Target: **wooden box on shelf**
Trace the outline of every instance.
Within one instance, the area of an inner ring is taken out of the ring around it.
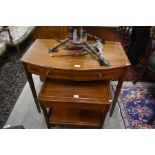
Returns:
[[[111,101],[111,94],[109,86],[109,81],[91,81],[86,82],[82,81],[78,82],[74,81],[69,81],[59,80],[47,79],[47,80],[43,85],[38,98],[44,112],[45,117],[48,127],[54,125],[66,125],[84,127],[100,128],[102,125],[104,121],[105,116],[109,109]],[[47,109],[51,109],[48,112]]]

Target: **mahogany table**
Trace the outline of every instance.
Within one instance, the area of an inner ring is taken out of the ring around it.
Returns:
[[[39,104],[38,99],[34,85],[33,79],[32,78],[32,74],[35,74],[49,78],[60,80],[81,81],[107,81],[112,80],[118,78],[118,83],[114,96],[110,111],[110,116],[112,116],[116,103],[119,94],[123,83],[125,73],[130,65],[130,63],[120,43],[121,42],[113,42],[107,41],[103,47],[104,55],[105,59],[109,60],[111,62],[111,66],[110,67],[104,66],[100,66],[98,62],[95,58],[88,54],[89,55],[80,56],[74,57],[76,56],[64,56],[62,55],[67,54],[70,52],[65,50],[61,46],[59,50],[58,56],[53,56],[52,57],[50,53],[48,53],[48,49],[53,46],[56,42],[55,40],[49,39],[38,39],[34,41],[34,42],[28,50],[21,59],[22,63],[23,63],[26,75],[36,104],[38,111],[39,112],[40,112],[40,108]]]

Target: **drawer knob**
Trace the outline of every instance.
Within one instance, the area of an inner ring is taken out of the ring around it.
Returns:
[[[100,73],[98,74],[100,78],[104,78],[103,77],[102,73]]]
[[[50,72],[51,71],[47,71],[46,74],[46,76],[48,76]]]

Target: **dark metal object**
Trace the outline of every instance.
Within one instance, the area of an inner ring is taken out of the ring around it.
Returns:
[[[64,44],[68,42],[69,40],[69,38],[65,38],[67,39],[61,41],[53,47],[49,49],[49,52],[58,52],[58,47],[59,47]]]
[[[71,26],[69,29],[69,37],[64,40],[61,41],[53,47],[49,49],[49,52],[58,52],[58,47],[67,43],[68,42],[72,45],[68,46],[65,46],[64,49],[69,50],[81,50],[81,49],[85,50],[88,54],[92,54],[96,57],[98,61],[101,66],[111,66],[110,62],[103,57],[103,43],[104,43],[101,39],[96,36],[89,34],[86,33],[85,30],[83,30],[82,26]],[[91,45],[90,46],[87,42],[87,36],[92,38],[96,40],[96,43]]]
[[[85,43],[86,46],[88,50],[89,50],[93,53],[92,54],[96,56],[98,60],[100,65],[103,66],[111,66],[110,62],[103,57],[102,43],[98,40],[96,44],[97,45],[93,47],[95,48],[90,47],[92,46],[87,43]]]
[[[84,45],[74,45],[70,46],[66,45],[65,47],[64,45],[64,49],[67,50],[79,50],[84,48]]]

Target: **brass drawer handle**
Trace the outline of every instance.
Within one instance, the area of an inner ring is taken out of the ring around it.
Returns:
[[[77,99],[80,98],[79,95],[73,95],[73,97]]]

